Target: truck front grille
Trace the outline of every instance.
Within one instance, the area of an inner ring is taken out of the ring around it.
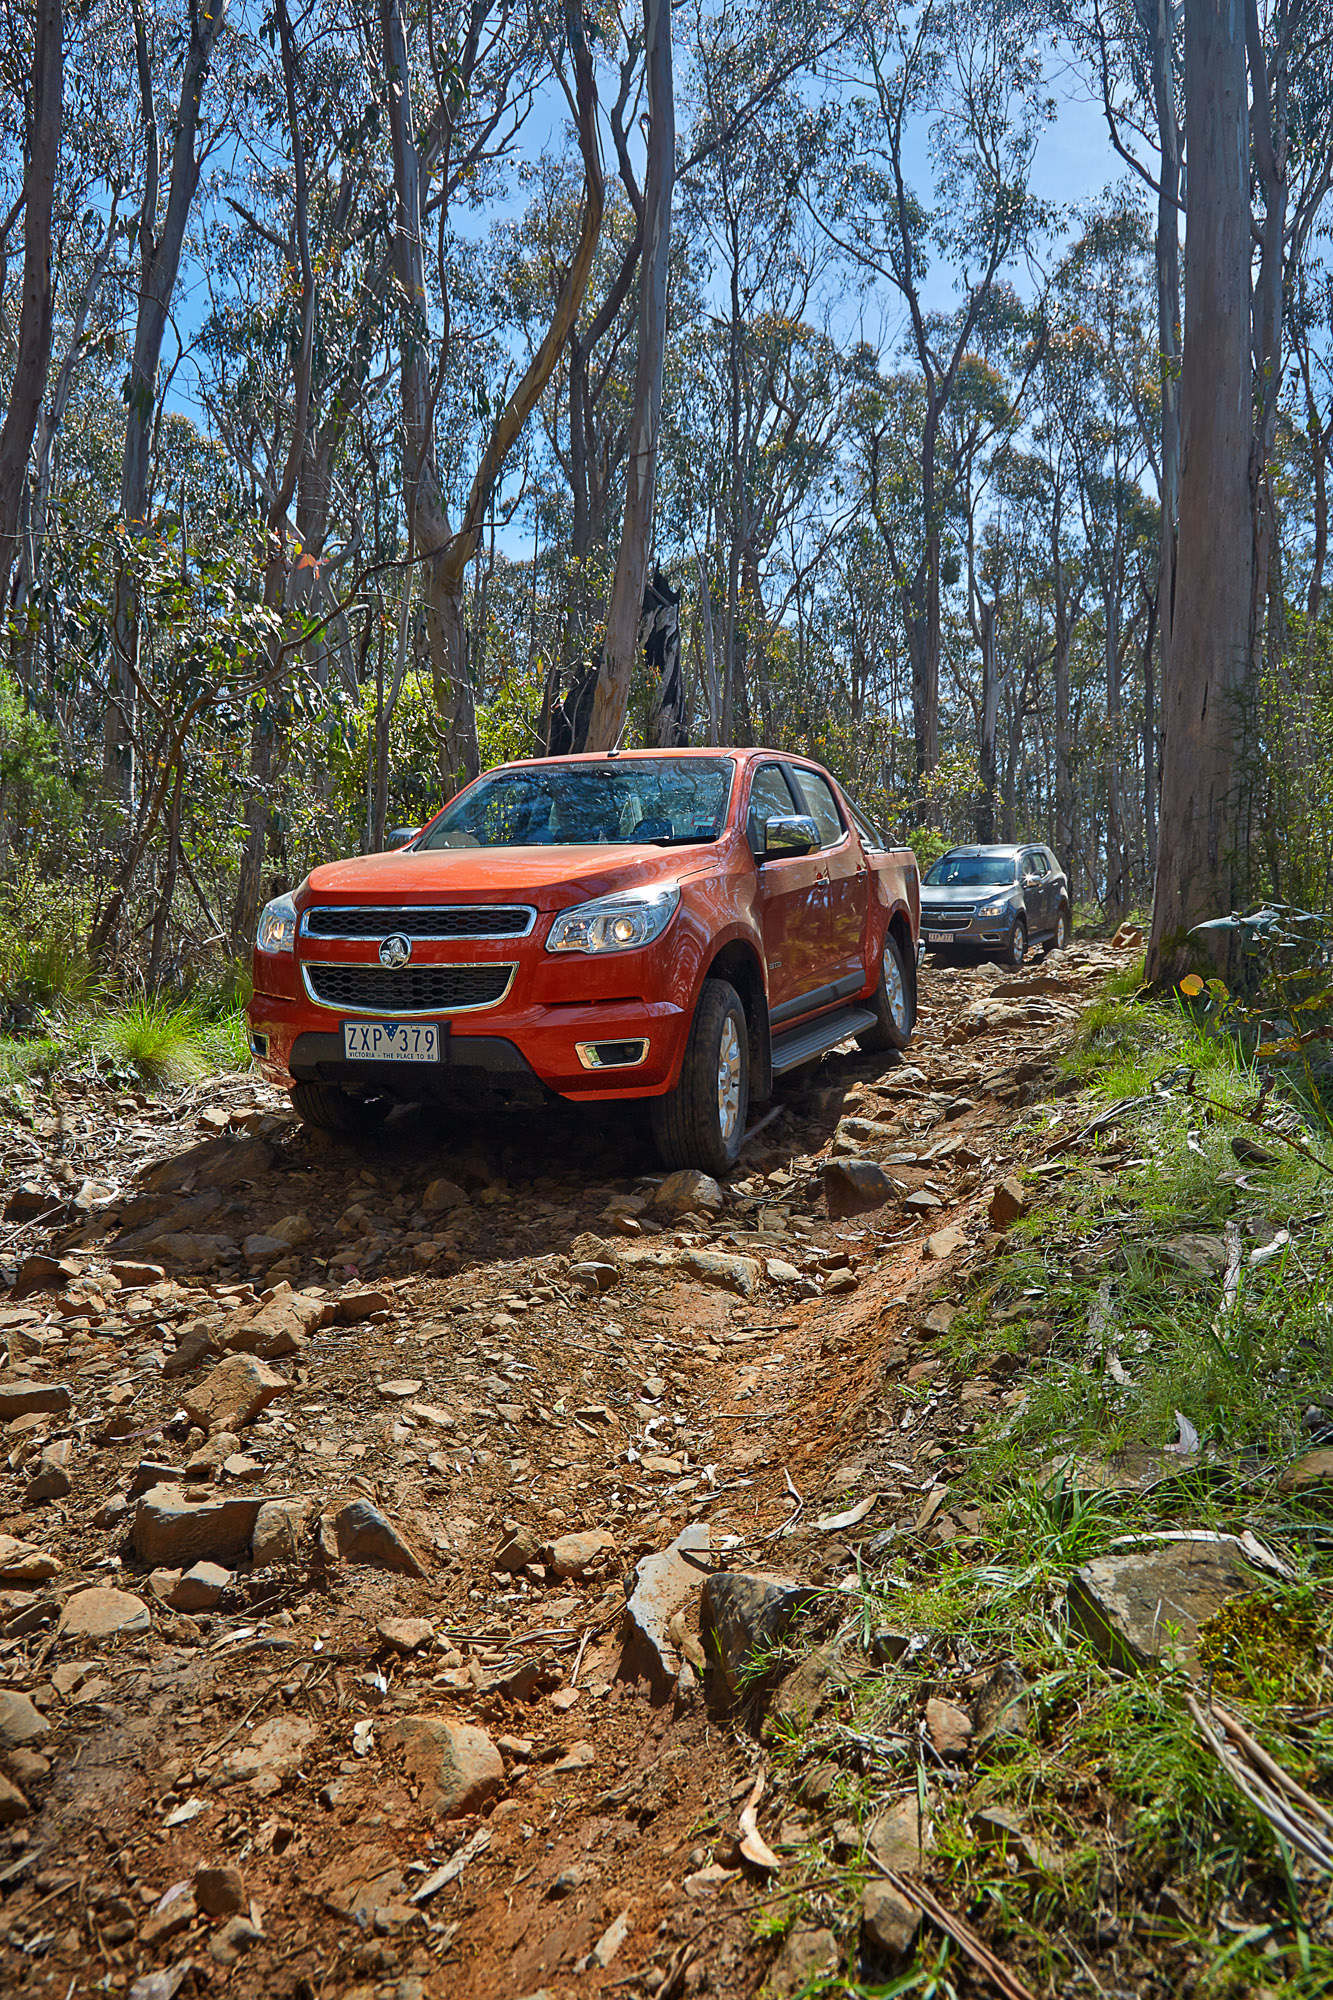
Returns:
[[[478,937],[506,938],[527,936],[535,923],[536,911],[532,906],[474,905],[378,907],[370,906],[312,906],[302,914],[302,935],[328,939],[381,939],[394,933],[416,940],[437,940]]]
[[[337,1010],[390,1017],[413,1014],[448,1014],[494,1006],[506,995],[516,969],[513,963],[418,965],[392,970],[375,965],[336,964],[303,962],[302,969],[308,994],[319,1004]]]

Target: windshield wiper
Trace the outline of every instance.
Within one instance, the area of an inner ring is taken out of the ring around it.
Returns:
[[[644,843],[666,847],[688,844],[709,844],[715,842],[719,836],[715,834],[703,835],[688,835],[654,836]]]

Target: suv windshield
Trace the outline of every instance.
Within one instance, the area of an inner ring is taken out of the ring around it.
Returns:
[[[930,868],[922,880],[926,886],[996,887],[1011,884],[1015,879],[1014,856],[945,855]]]
[[[734,768],[731,759],[638,759],[630,757],[592,764],[551,764],[506,770],[479,781],[442,812],[418,844],[421,848],[448,848],[710,842],[718,838],[725,824]]]

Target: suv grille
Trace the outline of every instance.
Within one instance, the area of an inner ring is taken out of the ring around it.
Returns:
[[[972,922],[973,906],[961,906],[954,904],[934,908],[923,903],[921,909],[921,925],[933,929],[964,929]]]
[[[379,939],[395,933],[417,940],[474,937],[526,937],[535,922],[536,911],[530,906],[463,905],[459,906],[411,906],[388,908],[360,906],[313,906],[302,915],[302,935],[330,939]]]
[[[515,970],[514,964],[458,965],[424,965],[392,970],[372,965],[340,965],[306,962],[302,967],[310,996],[320,1004],[333,1008],[388,1016],[476,1009],[496,1004],[505,995]]]

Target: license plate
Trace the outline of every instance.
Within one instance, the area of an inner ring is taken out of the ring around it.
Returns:
[[[419,1023],[366,1021],[343,1023],[344,1056],[346,1060],[421,1062],[439,1062],[439,1028],[437,1023]]]
[[[929,944],[948,944],[953,941],[953,932],[931,931],[926,934],[926,939]]]

